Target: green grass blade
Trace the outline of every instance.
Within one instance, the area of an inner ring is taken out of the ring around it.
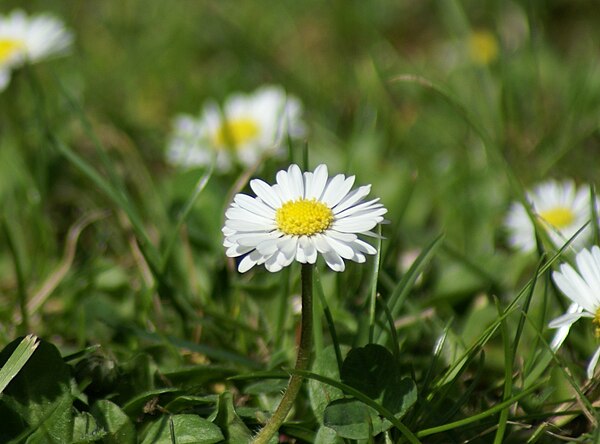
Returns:
[[[333,318],[325,297],[318,269],[315,266],[314,273],[314,290],[323,309],[325,316],[329,332],[332,340],[339,372],[341,373],[341,371],[343,360],[340,346]]]
[[[51,138],[59,152],[102,191],[119,209],[123,210],[128,217],[135,231],[140,243],[140,248],[155,275],[159,269],[159,255],[157,250],[151,241],[137,212],[124,194],[109,184],[93,167],[61,141],[53,137]]]
[[[33,335],[27,335],[20,343],[8,359],[4,366],[0,370],[0,395],[10,382],[26,364],[38,346],[39,342],[38,338]]]
[[[397,316],[401,309],[405,299],[406,299],[419,275],[427,264],[437,249],[441,245],[444,235],[440,234],[424,249],[394,289],[387,303],[390,308],[390,312],[393,318]],[[383,345],[387,340],[388,333],[380,327],[376,327],[375,338],[375,343]]]
[[[186,220],[196,201],[208,183],[212,176],[214,165],[214,161],[205,173],[199,178],[193,191],[180,214],[175,225],[167,236],[167,241],[162,256],[160,270],[163,274],[171,256],[174,246],[182,226]]]
[[[515,403],[521,399],[529,395],[543,385],[547,383],[546,381],[539,381],[537,384],[505,401],[497,404],[493,407],[473,416],[439,426],[421,430],[415,434],[419,438],[443,432],[468,425],[496,414],[496,413],[509,406]]]
[[[378,225],[378,235],[376,248],[377,252],[373,262],[372,276],[371,281],[369,299],[369,343],[372,343],[374,339],[375,327],[375,322],[376,304],[378,279],[380,266],[381,256],[382,237],[381,236],[381,225]]]

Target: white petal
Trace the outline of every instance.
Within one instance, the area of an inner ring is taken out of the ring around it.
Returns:
[[[344,199],[337,204],[333,210],[334,214],[337,214],[352,206],[357,203],[363,198],[369,194],[371,189],[371,185],[366,185],[358,188],[347,194]]]
[[[576,272],[567,264],[563,264],[560,272],[556,271],[552,274],[553,279],[560,290],[569,298],[574,302],[581,306],[590,313],[595,313],[594,305],[588,299],[586,294],[581,294],[580,288],[571,280],[571,276]],[[568,278],[566,273],[568,269],[572,270]]]
[[[319,200],[327,204],[330,208],[334,205],[328,204],[337,198],[339,190],[342,188],[346,178],[344,174],[338,174],[331,179],[327,184],[321,197]]]
[[[239,220],[254,223],[263,226],[271,226],[274,222],[274,218],[268,218],[238,207],[230,207],[225,213],[226,217],[230,220]]]
[[[255,265],[262,259],[262,255],[255,250],[250,253],[243,258],[240,262],[238,266],[238,271],[243,273],[251,269]]]
[[[590,315],[586,313],[577,312],[575,313],[566,313],[554,319],[548,324],[549,328],[553,328],[553,329],[565,327],[570,326],[582,317],[590,317]]]
[[[331,208],[338,204],[341,200],[347,196],[353,185],[355,180],[355,176],[351,176],[342,181],[339,185],[333,186],[328,186],[326,191],[321,200],[327,204]],[[332,181],[332,185],[335,180],[338,176],[336,176]],[[342,178],[345,177],[341,174]]]
[[[333,271],[340,272],[344,271],[345,267],[344,261],[342,259],[335,251],[332,250],[322,254],[327,264]]]
[[[266,204],[275,209],[281,206],[282,203],[275,192],[273,191],[271,186],[259,179],[254,179],[250,181],[250,187],[259,198]]]
[[[324,253],[329,252],[332,248],[323,235],[319,233],[312,236],[311,239],[313,242],[313,244],[318,252],[323,254]]]
[[[301,236],[299,240],[299,248],[302,248],[307,262],[313,264],[316,262],[317,256],[317,250],[311,238],[305,236]]]
[[[348,219],[344,219],[340,221],[336,221],[332,224],[331,228],[340,232],[349,233],[362,233],[372,229],[377,225],[378,221],[373,219],[362,219],[354,220],[350,218]]]
[[[250,251],[254,250],[254,247],[247,247],[236,244],[229,246],[226,251],[226,255],[229,257],[237,257],[250,252]]]
[[[588,379],[592,379],[594,375],[596,366],[600,357],[600,347],[598,347],[595,352],[590,361],[587,368],[587,375]]]
[[[585,249],[584,249],[576,255],[576,262],[580,273],[583,278],[592,291],[591,293],[594,298],[594,305],[600,307],[600,270],[591,252]]]
[[[276,228],[275,223],[269,225],[238,219],[229,219],[225,221],[225,226],[230,229],[238,231],[270,231]]]
[[[320,200],[328,178],[328,171],[326,165],[322,164],[315,169],[313,175],[313,179],[310,194],[305,196],[308,200],[314,198]]]
[[[275,214],[275,210],[259,200],[250,196],[243,194],[237,194],[234,198],[234,202],[238,204],[240,207],[260,216],[265,217],[269,217],[273,218]]]
[[[295,195],[289,183],[288,172],[281,170],[276,175],[276,182],[279,187],[279,191],[282,197],[282,201],[285,202],[291,201],[295,199]]]
[[[332,249],[344,259],[351,259],[354,255],[354,251],[347,243],[339,241],[333,238],[328,236],[324,236],[324,239],[330,244]]]
[[[297,164],[292,164],[288,169],[288,183],[293,195],[295,196],[294,199],[295,200],[304,198],[304,183],[302,173],[300,169]]]
[[[376,198],[369,201],[364,202],[355,205],[342,211],[337,210],[333,212],[335,213],[337,218],[341,218],[346,217],[360,211],[371,208],[379,208],[383,205],[378,203],[380,199]]]
[[[558,328],[558,329],[553,338],[549,347],[554,351],[558,350],[566,338],[570,330],[572,323],[576,321],[576,320],[565,325],[557,321],[561,318],[558,318],[550,322],[551,325],[557,324],[556,326],[551,328]],[[575,303],[572,303],[568,308],[566,314],[581,313],[583,309],[582,307]]]

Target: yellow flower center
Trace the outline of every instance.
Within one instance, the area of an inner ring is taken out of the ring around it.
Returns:
[[[471,59],[476,63],[483,65],[491,64],[490,63],[497,59],[499,49],[496,37],[490,31],[474,31],[469,38],[469,51]]]
[[[595,336],[598,338],[600,338],[600,308],[598,308],[592,321],[595,326]]]
[[[24,47],[24,43],[20,40],[7,38],[0,38],[0,65],[10,60],[10,58],[20,51]]]
[[[293,235],[305,235],[310,236],[327,230],[330,226],[334,218],[332,211],[327,205],[315,199],[301,199],[294,201],[289,201],[283,204],[276,212],[276,221],[278,229],[286,234]]]
[[[229,147],[236,149],[245,143],[253,139],[259,134],[260,128],[258,124],[254,119],[248,118],[237,119],[223,122],[222,126],[218,129],[214,135],[213,141],[216,147],[220,148]]]
[[[569,226],[573,223],[575,219],[575,215],[573,211],[569,208],[563,207],[557,207],[544,211],[540,212],[539,217],[545,222],[554,227],[558,229],[562,229]]]

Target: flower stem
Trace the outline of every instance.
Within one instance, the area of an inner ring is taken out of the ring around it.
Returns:
[[[302,304],[301,333],[295,368],[297,370],[305,370],[309,367],[312,344],[312,284],[313,264],[302,264],[301,276],[302,286]],[[257,435],[252,442],[254,444],[266,444],[279,429],[293,405],[302,385],[303,379],[301,375],[293,374],[290,379],[286,390],[277,408],[271,417]]]

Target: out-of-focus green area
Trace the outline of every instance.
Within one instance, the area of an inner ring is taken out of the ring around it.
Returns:
[[[446,233],[442,246],[422,270],[397,319],[405,362],[420,379],[427,373],[435,340],[451,325],[452,351],[464,351],[498,315],[491,296],[507,305],[534,272],[537,258],[509,251],[502,225],[509,204],[533,183],[550,178],[572,178],[581,183],[596,183],[598,170],[600,106],[600,9],[591,1],[261,1],[24,1],[4,0],[0,14],[20,7],[30,14],[49,12],[62,19],[76,37],[71,54],[15,71],[9,86],[0,96],[0,258],[0,346],[29,331],[51,340],[66,354],[93,344],[102,344],[101,362],[119,362],[120,370],[136,381],[129,393],[105,378],[92,395],[100,399],[116,391],[119,405],[165,381],[185,381],[196,390],[212,394],[230,390],[240,406],[257,393],[263,398],[253,404],[269,411],[280,386],[264,395],[260,387],[242,397],[243,385],[226,380],[232,374],[289,365],[294,355],[296,316],[289,301],[298,291],[297,268],[274,275],[260,270],[241,276],[225,258],[220,231],[229,197],[245,185],[250,175],[272,182],[275,172],[292,161],[301,162],[303,143],[291,144],[291,159],[271,159],[254,171],[212,176],[179,231],[175,225],[204,170],[178,170],[165,162],[165,151],[174,115],[199,112],[205,100],[224,101],[232,92],[251,91],[265,84],[279,84],[303,102],[311,167],[327,162],[330,171],[356,175],[358,184],[370,183],[389,211],[384,233],[379,292],[388,298],[405,275],[409,264],[440,233]],[[343,345],[364,345],[368,336],[367,300],[372,267],[348,263],[348,272],[338,275],[322,270],[322,284]],[[532,325],[526,323],[522,361],[533,355],[541,335],[548,339],[547,318],[561,313],[566,303],[540,282],[531,306]],[[476,373],[490,401],[503,380],[503,351],[499,341],[489,346],[485,374]],[[60,140],[116,191],[117,201],[51,141]],[[590,330],[576,329],[575,362],[585,362],[594,344]],[[188,379],[174,370],[192,364],[217,364],[228,368]],[[555,401],[571,389],[557,369]],[[438,424],[416,413],[408,420],[416,428]],[[477,403],[465,399],[456,410],[473,412]],[[324,319],[320,341],[322,347],[330,341]],[[470,384],[471,373],[457,383],[456,393]],[[457,355],[439,357],[449,367]],[[144,410],[129,404],[131,418]],[[541,411],[548,396],[530,409]],[[170,377],[152,379],[157,369]],[[174,239],[172,254],[166,256],[170,239]],[[434,407],[443,411],[446,397]]]

